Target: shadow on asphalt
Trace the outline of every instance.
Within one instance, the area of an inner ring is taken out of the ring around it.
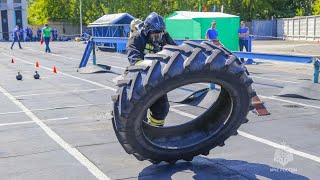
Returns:
[[[294,173],[298,169],[282,167],[279,163],[279,167],[272,167],[268,165],[248,162],[244,161],[237,160],[215,159],[211,159],[203,157],[196,157],[192,162],[178,161],[175,165],[171,165],[166,163],[162,163],[158,165],[151,165],[142,170],[139,174],[138,180],[159,179],[177,179],[179,176],[179,179],[190,179],[190,175],[187,175],[192,173],[192,178],[197,180],[218,179],[250,179],[254,180],[263,179],[292,179],[307,180],[310,178],[300,175]]]

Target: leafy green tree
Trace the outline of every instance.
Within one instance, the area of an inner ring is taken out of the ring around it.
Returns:
[[[312,14],[317,15],[319,15],[320,13],[320,0],[316,0],[313,5],[312,7],[313,11]]]
[[[290,17],[314,14],[320,14],[320,0],[249,0],[82,0],[82,6],[83,22],[87,24],[95,20],[105,14],[109,14],[126,12],[138,18],[144,19],[150,12],[154,11],[165,17],[171,14],[175,11],[198,11],[201,5],[201,9],[206,5],[208,12],[212,11],[215,5],[218,12],[224,5],[224,12],[240,16],[244,20],[249,21],[255,19],[264,19]],[[79,0],[28,0],[29,4],[28,11],[29,24],[43,24],[49,20],[54,21],[63,19],[70,22],[79,23]]]
[[[43,24],[47,22],[50,20],[55,21],[61,19],[65,20],[70,18],[73,7],[73,2],[69,0],[36,0],[28,6],[28,18],[30,23],[33,24]]]

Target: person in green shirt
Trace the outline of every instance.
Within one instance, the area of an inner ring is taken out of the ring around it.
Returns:
[[[45,51],[49,53],[51,53],[50,47],[49,46],[49,42],[52,41],[51,28],[49,28],[48,24],[45,24],[43,28],[42,29],[41,37],[44,41],[46,45],[46,47]]]

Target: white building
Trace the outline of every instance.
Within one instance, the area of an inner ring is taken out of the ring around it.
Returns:
[[[24,29],[28,26],[27,17],[27,4],[26,0],[0,0],[0,11],[1,9],[0,17],[1,21],[0,26],[0,40],[12,40],[12,32],[16,25],[18,25],[22,28]]]

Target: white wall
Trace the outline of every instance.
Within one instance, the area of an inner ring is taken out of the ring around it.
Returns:
[[[22,23],[23,27],[21,28],[25,29],[28,25],[27,18],[27,4],[26,0],[21,0],[21,3],[12,3],[15,1],[11,0],[7,0],[7,3],[5,3],[1,4],[2,8],[2,10],[7,10],[8,21],[9,39],[12,40],[12,32],[16,25],[15,7],[17,7],[21,6],[22,18]],[[3,38],[2,33],[2,22],[0,22],[0,40],[4,39]],[[1,16],[0,18],[1,20]]]
[[[303,16],[305,17],[286,18],[278,20],[278,36],[283,36],[290,40],[306,40],[311,41],[320,40],[320,16]]]
[[[70,23],[62,22],[48,22],[49,27],[52,28],[57,28],[59,36],[63,36],[78,37],[80,36],[80,25]],[[30,28],[33,28],[33,32],[35,33],[37,29],[38,28],[42,29],[44,25],[29,25]],[[83,30],[85,31],[86,30],[86,26],[83,26]],[[63,29],[65,29],[65,33],[64,34]]]

